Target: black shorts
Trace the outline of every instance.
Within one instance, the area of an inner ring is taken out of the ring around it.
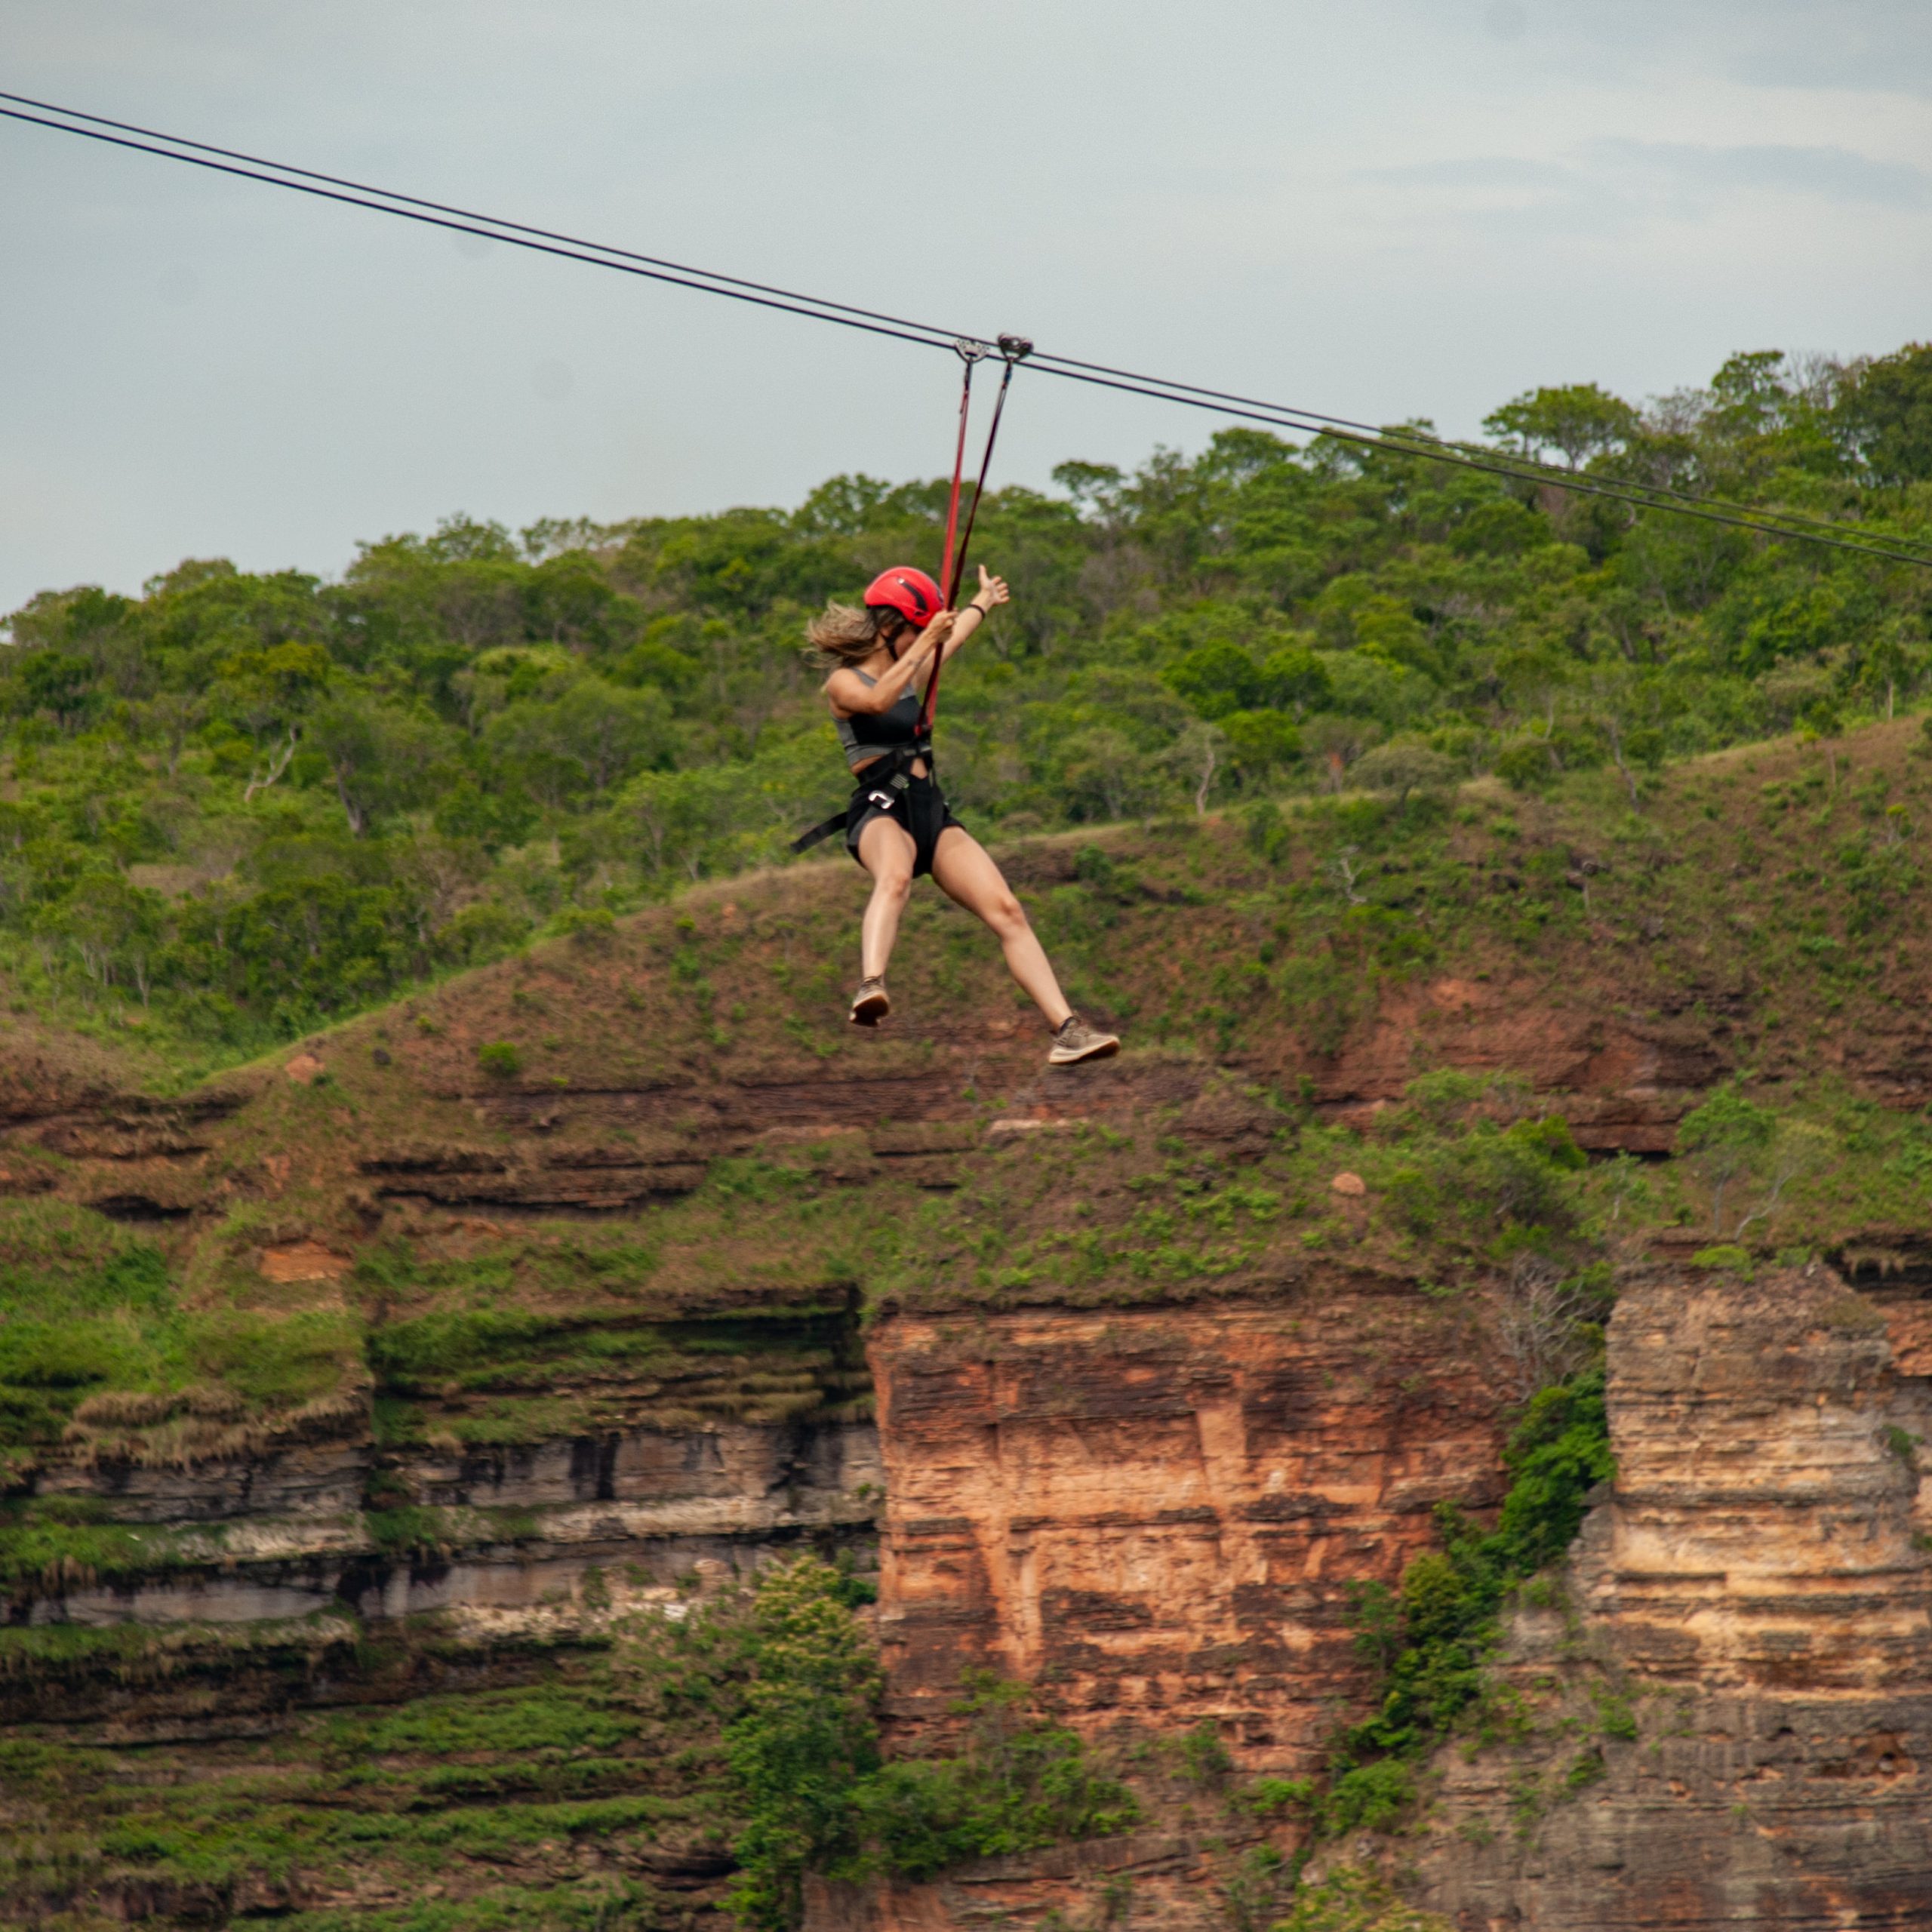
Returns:
[[[847,807],[845,841],[848,851],[858,860],[860,840],[866,826],[875,818],[890,818],[912,837],[915,849],[914,877],[930,875],[938,839],[946,827],[959,826],[936,779],[906,774],[904,789],[883,780],[875,783],[861,783]]]

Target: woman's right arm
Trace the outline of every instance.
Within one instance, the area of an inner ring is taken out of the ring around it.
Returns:
[[[837,716],[884,713],[897,703],[939,645],[943,643],[951,632],[955,614],[945,611],[936,615],[901,657],[869,685],[854,670],[844,667],[832,672],[823,688]]]

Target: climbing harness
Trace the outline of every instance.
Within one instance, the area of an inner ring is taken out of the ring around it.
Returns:
[[[911,768],[915,761],[924,758],[929,776],[934,769],[929,739],[894,749],[867,765],[860,780],[861,789],[872,796],[880,811],[893,811],[909,792],[912,780]],[[795,855],[806,851],[846,828],[848,820],[849,802],[790,841],[789,849]]]
[[[1001,335],[995,344],[963,337],[953,343],[963,368],[955,460],[950,487],[940,584],[943,587],[943,609],[954,609],[1014,371],[1033,349],[1032,341],[1017,335]],[[912,742],[893,749],[865,768],[860,787],[878,797],[881,811],[901,806],[912,782],[912,764],[923,759],[929,777],[934,771],[931,736],[945,651],[943,646],[934,653]],[[959,520],[974,368],[978,363],[998,355],[1004,368],[962,532]],[[912,605],[924,605],[924,586],[907,583],[888,571],[873,582],[872,592],[884,584],[892,594],[867,599],[896,608],[912,621]],[[793,854],[803,853],[846,827],[849,807],[829,815],[790,842]]]

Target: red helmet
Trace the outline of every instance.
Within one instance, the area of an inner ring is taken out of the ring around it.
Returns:
[[[936,580],[922,571],[910,566],[891,568],[879,574],[866,589],[863,601],[868,608],[888,608],[899,613],[916,629],[923,629],[943,607],[943,594]]]

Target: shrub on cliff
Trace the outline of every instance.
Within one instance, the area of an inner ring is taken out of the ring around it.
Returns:
[[[1421,1912],[1407,1905],[1375,1874],[1345,1866],[1298,1893],[1292,1912],[1275,1928],[1275,1932],[1447,1932],[1447,1922],[1436,1915]]]
[[[921,1878],[968,1860],[1022,1852],[1061,1841],[1112,1835],[1131,1828],[1139,1817],[1137,1804],[1122,1783],[1095,1766],[1078,1734],[1031,1717],[1032,1694],[1025,1687],[982,1675],[955,1712],[966,1721],[958,1755],[891,1763],[860,1788],[856,1802],[863,1847],[857,1866]]]
[[[1527,1113],[1531,1096],[1508,1075],[1488,1078],[1449,1069],[1421,1076],[1405,1089],[1404,1105],[1387,1129],[1402,1160],[1380,1180],[1381,1189],[1397,1217],[1412,1234],[1490,1248],[1531,1231],[1564,1235],[1574,1225],[1575,1205],[1571,1178],[1586,1166],[1586,1158],[1561,1115]]]
[[[1518,1229],[1567,1229],[1573,1217],[1564,1178],[1583,1168],[1586,1159],[1561,1115],[1553,1115],[1503,1125],[1477,1119],[1452,1137],[1418,1134],[1411,1144],[1414,1161],[1390,1174],[1386,1188],[1392,1204],[1413,1232],[1425,1235],[1438,1233],[1484,1244]]]
[[[1389,1825],[1404,1809],[1414,1789],[1405,1761],[1426,1752],[1484,1695],[1484,1660],[1497,1639],[1497,1614],[1509,1590],[1562,1555],[1580,1527],[1589,1491],[1614,1473],[1601,1367],[1542,1391],[1531,1401],[1506,1447],[1505,1463],[1512,1480],[1494,1531],[1481,1533],[1451,1505],[1439,1509],[1444,1547],[1416,1558],[1404,1572],[1397,1592],[1371,1584],[1361,1592],[1357,1613],[1357,1651],[1381,1669],[1383,1689],[1377,1714],[1344,1734],[1324,1816],[1334,1832]]]
[[[806,1558],[768,1571],[752,1601],[751,1678],[743,1688],[742,1710],[724,1731],[726,1763],[743,1824],[733,1848],[742,1872],[731,1895],[734,1909],[746,1924],[777,1932],[799,1923],[804,1872],[849,1863],[860,1844],[859,1790],[881,1767],[875,1707],[881,1678],[874,1651],[851,1611],[845,1578],[814,1558]]]
[[[1545,1389],[1533,1398],[1506,1449],[1505,1463],[1512,1478],[1494,1538],[1500,1572],[1509,1579],[1527,1577],[1561,1555],[1580,1528],[1589,1491],[1614,1473],[1609,1442],[1603,1370],[1600,1367],[1564,1383]]]
[[[721,1761],[739,1872],[730,1900],[740,1923],[758,1932],[789,1932],[800,1922],[808,1872],[850,1881],[883,1874],[925,1878],[952,1864],[1129,1829],[1139,1815],[1131,1794],[1094,1762],[1077,1734],[1035,1718],[1026,1688],[983,1676],[954,1712],[963,1720],[959,1749],[952,1755],[885,1763],[876,1721],[881,1676],[874,1645],[856,1610],[866,1587],[849,1573],[808,1556],[768,1571],[752,1593],[731,1593],[681,1619],[640,1621],[620,1646],[614,1671],[629,1700],[669,1735],[698,1723],[722,1737]]]

